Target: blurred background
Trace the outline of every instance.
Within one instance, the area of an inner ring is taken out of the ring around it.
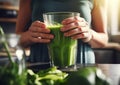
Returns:
[[[96,63],[101,64],[106,64],[98,67],[102,68],[105,73],[109,75],[109,73],[112,80],[113,80],[115,84],[113,85],[118,85],[118,83],[120,76],[119,70],[120,66],[119,63],[120,65],[120,0],[109,0],[108,3],[107,13],[108,21],[108,28],[107,28],[109,36],[109,42],[107,46],[103,48],[94,48],[93,47],[95,54]],[[19,0],[0,0],[0,26],[1,26],[5,29],[2,29],[6,32],[4,33],[15,33],[15,30],[17,17],[19,10]],[[26,50],[26,56],[30,57],[29,56],[29,50],[30,49]],[[109,64],[111,65],[108,65]]]
[[[107,12],[109,13],[107,13],[108,19],[108,30],[109,38],[109,42],[107,46],[103,48],[94,48],[94,50],[96,58],[96,63],[120,63],[120,0],[109,0],[108,3],[108,8]],[[15,31],[16,22],[18,13],[19,11],[19,0],[0,0],[0,24],[4,29],[5,33],[14,33]],[[29,51],[27,51],[27,55],[29,56]]]

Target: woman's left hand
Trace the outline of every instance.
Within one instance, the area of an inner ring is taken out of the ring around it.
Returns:
[[[92,39],[92,35],[91,30],[89,27],[88,23],[86,22],[84,18],[78,17],[72,17],[65,19],[62,21],[63,27],[61,29],[62,32],[64,32],[64,36],[69,37],[71,37],[73,39],[82,39],[83,42],[88,42]]]

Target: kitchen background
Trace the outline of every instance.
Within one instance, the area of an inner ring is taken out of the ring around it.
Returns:
[[[102,48],[94,48],[94,50],[96,58],[96,63],[104,64],[106,65],[101,65],[98,67],[102,68],[105,73],[105,74],[109,75],[114,82],[114,85],[118,85],[119,77],[120,79],[120,72],[119,74],[120,67],[119,69],[120,65],[120,0],[109,0],[108,3],[108,27],[109,39],[109,43],[106,47]],[[0,27],[1,25],[4,29],[5,33],[13,33],[15,32],[15,28],[16,24],[17,16],[19,9],[18,4],[19,6],[19,0],[0,0]],[[26,51],[26,55],[28,53],[29,55],[29,51],[30,50]],[[113,65],[116,64],[118,65]],[[109,64],[111,65],[108,65]]]
[[[120,23],[119,25],[120,21],[120,1],[118,0],[111,0],[109,1],[108,2],[108,27],[109,39],[109,43],[106,47],[102,48],[94,48],[94,50],[96,57],[96,63],[120,63]],[[19,6],[19,0],[0,0],[0,24],[4,29],[5,33],[13,33],[15,32],[15,28],[16,24],[17,16],[19,9],[18,4]]]

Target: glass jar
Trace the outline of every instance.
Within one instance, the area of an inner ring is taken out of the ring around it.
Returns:
[[[76,63],[77,49],[77,40],[72,39],[69,37],[65,37],[63,33],[60,30],[62,27],[63,26],[61,22],[65,19],[68,18],[78,16],[80,16],[80,13],[76,12],[47,12],[49,13],[44,13],[43,16],[44,21],[47,26],[47,28],[49,28],[50,29],[52,34],[54,34],[55,37],[54,38],[51,42],[51,43],[48,44],[49,56],[50,54],[51,62],[52,66],[57,66],[57,67],[62,69],[65,68],[71,68],[71,67],[75,68]]]
[[[20,36],[15,34],[4,34],[6,35],[1,36],[3,35],[0,35],[0,81],[2,84],[3,85],[26,85],[26,74],[27,76],[26,69],[24,56],[24,52],[23,50],[20,46],[19,44],[19,40]]]

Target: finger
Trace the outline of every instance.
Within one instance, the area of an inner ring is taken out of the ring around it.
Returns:
[[[64,37],[65,35],[66,37],[75,35],[79,33],[83,33],[82,32],[80,29],[76,28],[75,29],[68,31],[64,33]]]
[[[48,43],[52,40],[48,39],[46,39],[40,38],[42,39],[38,38],[32,38],[32,42],[37,43]]]
[[[74,18],[76,21],[85,22],[85,19],[81,17],[75,16]]]
[[[88,32],[90,30],[86,27],[77,27],[79,28],[75,28],[71,30],[64,32],[64,36],[71,36],[81,33]]]
[[[46,39],[53,39],[55,37],[51,34],[41,33],[34,33],[33,32],[32,37],[37,38],[41,37],[43,40],[43,38]]]
[[[37,26],[34,27],[33,25],[32,28],[31,26],[29,30],[32,32],[36,32],[41,33],[39,32],[46,33],[50,33],[50,29],[37,27]]]
[[[62,21],[63,26],[64,25],[77,21],[84,22],[85,21],[84,18],[78,17],[80,16],[77,16],[73,17],[67,18]]]
[[[47,34],[41,33],[40,36],[45,39],[53,39],[55,37],[51,34]]]
[[[30,30],[34,32],[41,32],[50,33],[50,32],[49,28],[48,30],[46,26],[43,22],[37,21],[36,21],[32,23],[31,28]]]
[[[40,33],[36,33],[32,36],[38,37],[50,39],[53,39],[55,37],[51,34]]]
[[[74,39],[86,39],[91,36],[88,32],[82,32],[84,33],[80,33],[75,35],[70,38]]]
[[[75,22],[77,21],[74,22],[67,25],[64,25],[60,30],[64,32],[65,31],[66,31],[76,28],[81,27],[85,27],[86,25],[86,23],[82,22],[77,22],[79,21]]]
[[[46,26],[43,22],[37,21],[36,21],[32,23],[32,25],[37,27],[46,28]]]
[[[67,18],[62,21],[62,23],[63,25],[71,23],[75,21],[74,18],[75,17],[69,17],[71,18]]]

